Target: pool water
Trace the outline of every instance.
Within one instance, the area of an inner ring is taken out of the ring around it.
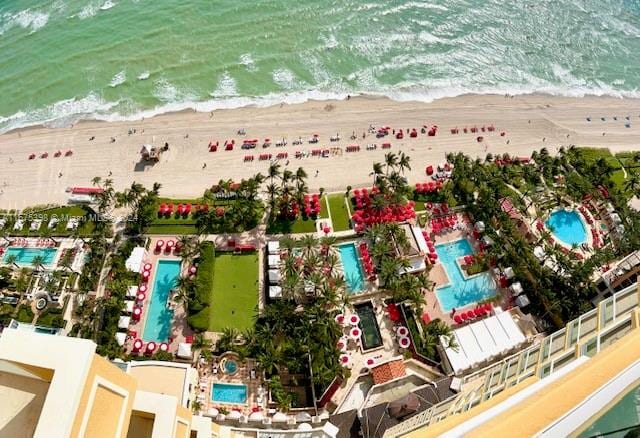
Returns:
[[[247,386],[240,384],[233,384],[213,383],[211,399],[214,402],[236,404],[245,404],[247,399]]]
[[[443,244],[436,245],[436,251],[449,279],[449,285],[436,288],[435,292],[442,309],[447,312],[455,308],[459,309],[467,305],[481,301],[496,296],[496,286],[494,280],[488,272],[481,273],[465,278],[461,268],[457,261],[461,257],[473,254],[473,249],[470,243],[466,238]]]
[[[356,293],[364,289],[364,285],[365,283],[363,270],[361,265],[356,247],[354,243],[349,243],[339,246],[340,254],[344,272],[344,276],[349,292]]]
[[[147,314],[144,327],[143,337],[143,341],[166,342],[169,338],[174,312],[167,308],[167,302],[171,289],[175,287],[177,280],[180,275],[180,270],[181,262],[178,260],[159,260],[156,266],[155,275],[150,301],[146,310]]]
[[[545,223],[546,227],[550,229],[552,234],[558,239],[564,243],[571,246],[576,245],[580,245],[587,241],[587,231],[583,222],[578,212],[574,210],[569,211],[561,210],[557,210],[552,213]]]
[[[588,429],[581,433],[580,437],[588,437],[605,436],[608,438],[622,438],[640,423],[640,386],[637,386],[619,400],[591,424]]]
[[[51,265],[55,259],[57,252],[57,248],[37,248],[15,247],[9,247],[6,251],[3,260],[5,263],[10,255],[16,255],[16,264],[21,265],[30,265],[36,256],[42,256],[44,266]]]
[[[381,335],[375,314],[373,306],[370,302],[354,306],[356,312],[360,318],[359,326],[362,332],[361,338],[363,350],[366,350],[378,347],[382,345],[382,340]]]
[[[233,374],[237,372],[238,366],[236,361],[234,360],[230,360],[230,359],[225,362],[225,370],[227,374]]]

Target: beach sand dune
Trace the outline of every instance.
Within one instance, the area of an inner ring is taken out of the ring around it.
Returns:
[[[405,173],[411,182],[425,182],[424,166],[442,162],[446,153],[460,151],[473,156],[483,157],[488,153],[527,156],[534,150],[546,147],[553,154],[559,146],[570,145],[608,147],[614,151],[639,149],[640,121],[640,100],[599,97],[571,98],[535,95],[509,97],[492,95],[470,95],[438,100],[431,103],[392,101],[384,98],[356,97],[343,101],[312,101],[302,104],[216,111],[212,114],[187,111],[163,115],[139,121],[115,122],[85,121],[66,128],[37,127],[11,132],[0,136],[0,208],[22,208],[32,204],[65,203],[68,196],[64,189],[74,186],[90,186],[93,177],[112,178],[116,189],[121,189],[136,181],[149,186],[156,181],[162,184],[161,195],[175,197],[195,197],[221,179],[238,179],[266,172],[269,162],[258,160],[258,154],[288,152],[289,169],[306,168],[310,189],[342,190],[348,185],[356,186],[370,184],[372,163],[382,161],[386,152],[403,152],[411,156],[412,170]],[[391,136],[380,140],[370,133],[361,138],[370,125],[405,129],[439,125],[439,133],[433,138],[421,133],[418,138],[397,140]],[[329,158],[294,159],[295,151],[339,147],[343,149],[350,144],[359,144],[362,151]],[[161,145],[169,143],[170,149],[155,166],[141,166],[138,150],[146,143]],[[237,145],[233,151],[208,152],[209,141],[223,141],[234,137]],[[259,146],[249,151],[240,149],[241,137],[235,134],[240,127],[246,129],[246,138],[259,138]],[[463,134],[463,127],[495,125],[494,133]],[[262,149],[260,145],[265,138],[275,141],[284,137],[288,142],[287,147]],[[54,151],[73,149],[73,156],[53,158]],[[320,144],[310,145],[306,141],[314,132],[320,135]],[[255,155],[255,162],[243,163],[244,155]],[[340,142],[329,142],[329,137],[338,133],[342,138]],[[376,151],[364,150],[368,143],[377,143]],[[304,142],[300,147],[291,145],[300,135]],[[391,142],[391,150],[381,150],[382,142]],[[459,135],[451,135],[450,128],[460,128]],[[50,153],[47,159],[38,158],[43,151]],[[38,157],[32,161],[27,158],[33,151]],[[348,139],[354,131],[357,137],[356,141]],[[477,142],[478,136],[484,136],[484,142]],[[287,160],[280,160],[284,168]]]

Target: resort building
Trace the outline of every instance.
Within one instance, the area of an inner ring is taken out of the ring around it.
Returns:
[[[21,437],[146,437],[155,438],[168,437],[211,437],[211,419],[191,415],[189,403],[196,374],[190,365],[152,361],[146,362],[112,363],[95,353],[96,345],[90,340],[49,335],[7,328],[0,337],[0,429],[2,436]]]

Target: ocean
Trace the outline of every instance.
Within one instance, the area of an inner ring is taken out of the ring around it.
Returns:
[[[336,98],[360,94],[384,95],[397,100],[430,100],[468,93],[517,94],[535,92],[572,96],[589,94],[640,97],[640,1],[586,0],[435,0],[431,1],[379,0],[4,0],[0,1],[0,132],[35,124],[64,125],[84,117],[108,120],[132,119],[188,108],[203,110]]]

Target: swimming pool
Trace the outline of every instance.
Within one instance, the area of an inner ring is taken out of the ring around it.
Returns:
[[[613,438],[623,438],[632,428],[640,423],[640,386],[637,386],[631,390],[592,423],[585,431],[580,434],[580,437],[588,437],[605,436]]]
[[[364,289],[364,276],[361,264],[360,263],[357,250],[354,243],[347,243],[349,244],[339,245],[340,255],[343,267],[345,281],[346,281],[348,290],[352,293],[356,293]]]
[[[460,257],[473,254],[473,249],[470,243],[467,239],[462,239],[442,244],[436,245],[436,251],[449,279],[449,285],[436,288],[436,295],[442,309],[448,312],[454,308],[458,308],[496,296],[496,286],[494,280],[488,272],[481,273],[465,278],[460,266],[457,261]]]
[[[212,387],[211,400],[214,402],[234,404],[246,404],[247,396],[247,386],[242,384],[233,384],[213,383]]]
[[[169,337],[174,311],[167,308],[167,303],[170,292],[179,277],[181,261],[177,260],[159,260],[156,266],[155,277],[150,301],[148,305],[143,335],[143,341],[166,342]]]
[[[382,340],[380,331],[375,314],[373,306],[370,302],[354,305],[354,309],[360,318],[360,322],[359,325],[362,331],[361,340],[363,349],[366,350],[379,347],[382,345]]]
[[[40,256],[43,260],[43,266],[51,265],[55,259],[58,249],[56,248],[37,248],[15,247],[9,247],[6,251],[3,260],[6,263],[9,256],[13,254],[16,258],[16,264],[21,265],[30,265],[35,257]]]
[[[579,245],[587,241],[587,231],[583,222],[578,212],[574,210],[566,211],[562,209],[552,212],[545,223],[546,227],[550,229],[553,235],[562,242],[570,246]]]

